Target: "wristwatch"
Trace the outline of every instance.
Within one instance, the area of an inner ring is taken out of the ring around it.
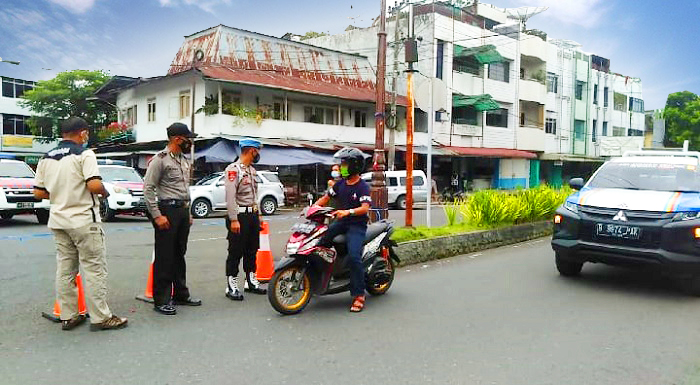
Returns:
[[[350,209],[349,212],[350,215],[353,216],[355,215],[355,211],[354,209]]]

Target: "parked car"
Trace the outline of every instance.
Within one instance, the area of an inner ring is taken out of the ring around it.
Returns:
[[[555,252],[555,263],[560,274],[564,276],[575,276],[580,274],[583,265],[588,262],[622,266],[645,267],[665,272],[677,277],[684,288],[695,295],[700,295],[700,166],[700,152],[678,151],[637,151],[626,153],[623,157],[610,160],[602,166],[585,185],[582,178],[571,179],[570,185],[579,191],[570,196],[556,212],[552,245]]]
[[[400,170],[398,171],[386,171],[385,173],[388,196],[388,204],[399,209],[406,209],[406,170]],[[413,202],[426,202],[430,193],[430,189],[425,173],[421,170],[413,170]],[[372,172],[362,174],[362,179],[370,183],[372,178]]]
[[[103,221],[107,222],[113,220],[115,215],[119,214],[140,215],[145,215],[146,208],[143,191],[144,187],[143,179],[135,169],[130,167],[118,165],[97,165],[104,185],[110,196],[105,200],[104,198],[100,203],[100,213]]]
[[[11,219],[14,215],[31,213],[36,215],[38,222],[42,224],[48,223],[50,206],[49,200],[40,200],[35,198],[33,194],[33,190],[35,182],[35,175],[33,170],[24,162],[12,159],[0,159],[0,218],[7,220]]]
[[[191,204],[192,215],[197,218],[201,218],[209,216],[214,211],[226,211],[225,190],[223,175],[221,171],[207,176],[199,181],[194,186],[190,186]],[[258,205],[263,215],[271,215],[275,213],[278,207],[283,207],[285,203],[284,187],[280,181],[277,173],[266,171],[257,171],[257,176],[256,181],[258,189]]]

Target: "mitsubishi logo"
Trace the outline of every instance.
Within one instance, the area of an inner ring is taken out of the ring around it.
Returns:
[[[620,210],[612,219],[614,221],[618,221],[627,222],[628,220],[628,219],[625,214],[624,211]]]

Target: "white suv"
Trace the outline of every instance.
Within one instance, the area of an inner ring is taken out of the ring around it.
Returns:
[[[385,174],[389,205],[392,205],[399,209],[406,209],[406,170],[398,170],[396,171],[385,171]],[[430,191],[425,173],[421,170],[413,170],[413,202],[427,202]],[[371,184],[372,176],[372,172],[362,174],[362,179]]]
[[[130,167],[117,165],[99,165],[98,167],[104,186],[110,195],[106,200],[102,200],[100,207],[100,213],[103,221],[107,222],[113,220],[115,215],[120,214],[145,215],[146,208],[143,194],[144,186],[143,180],[136,170]]]
[[[31,168],[25,163],[21,161],[8,159],[0,159],[0,218],[7,220],[18,214],[35,213],[40,224],[48,224],[50,204],[49,200],[38,200],[34,198],[33,191],[35,174]]]
[[[209,175],[190,187],[191,205],[192,215],[197,218],[201,218],[209,216],[214,211],[222,211],[226,210],[225,189],[223,177],[223,173],[220,172]],[[263,215],[270,215],[274,214],[278,207],[284,206],[285,197],[284,194],[284,187],[280,181],[277,173],[266,171],[257,171],[258,200],[258,204]]]

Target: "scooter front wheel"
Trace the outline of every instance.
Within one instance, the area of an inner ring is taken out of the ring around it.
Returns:
[[[284,315],[290,315],[299,313],[304,309],[311,299],[311,289],[310,280],[307,274],[298,266],[289,266],[275,273],[268,284],[267,292],[269,301],[273,308]]]

